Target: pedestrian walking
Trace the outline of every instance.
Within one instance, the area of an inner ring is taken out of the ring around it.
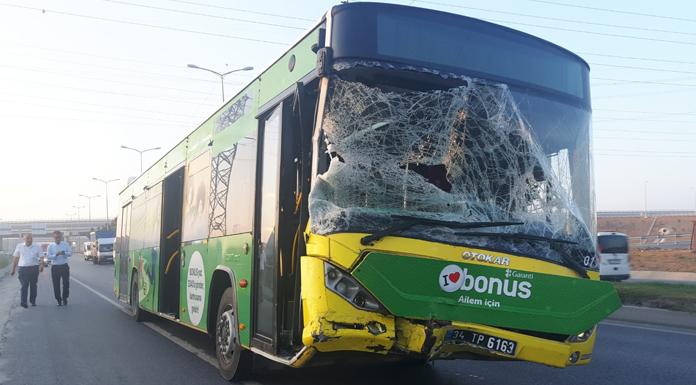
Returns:
[[[54,231],[53,234],[55,243],[52,243],[48,246],[47,255],[48,260],[51,261],[51,273],[55,299],[59,306],[67,306],[69,294],[69,285],[70,281],[68,260],[72,254],[72,249],[70,245],[63,240],[63,233],[59,231]],[[62,282],[62,294],[61,291],[61,280]]]
[[[32,306],[36,306],[37,288],[37,284],[39,273],[43,271],[43,263],[41,260],[41,248],[37,245],[33,244],[33,239],[32,234],[25,234],[23,243],[18,244],[13,254],[13,259],[11,271],[11,276],[18,272],[18,278],[21,284],[20,299],[20,304],[23,308],[27,308],[27,295]]]

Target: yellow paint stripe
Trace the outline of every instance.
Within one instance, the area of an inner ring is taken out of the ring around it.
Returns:
[[[168,262],[165,269],[165,274],[168,274],[169,270],[170,270],[171,264],[175,256],[176,256],[179,254],[179,250],[176,250],[169,258]]]

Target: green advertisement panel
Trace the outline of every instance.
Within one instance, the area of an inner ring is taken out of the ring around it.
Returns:
[[[457,321],[477,323],[507,328],[571,335],[589,329],[621,306],[618,296],[610,283],[598,281],[459,262],[443,261],[373,252],[367,255],[353,273],[356,278],[382,302],[390,312],[397,316],[409,318]]]
[[[141,250],[136,252],[137,258],[139,277],[139,298],[140,306],[148,311],[157,312],[158,290],[158,283],[159,259],[158,248],[150,248]]]

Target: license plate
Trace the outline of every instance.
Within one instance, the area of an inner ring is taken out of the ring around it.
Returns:
[[[622,260],[620,259],[610,259],[608,260],[609,264],[621,264],[622,262]]]
[[[516,342],[514,341],[471,331],[455,329],[447,332],[445,339],[445,343],[456,344],[471,344],[490,350],[512,356],[515,356],[516,346]]]

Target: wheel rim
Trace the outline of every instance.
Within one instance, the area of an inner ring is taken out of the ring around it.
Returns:
[[[235,317],[232,309],[228,309],[222,313],[218,321],[216,337],[217,349],[221,359],[228,363],[233,361],[238,350],[237,335],[237,329],[235,326]]]

